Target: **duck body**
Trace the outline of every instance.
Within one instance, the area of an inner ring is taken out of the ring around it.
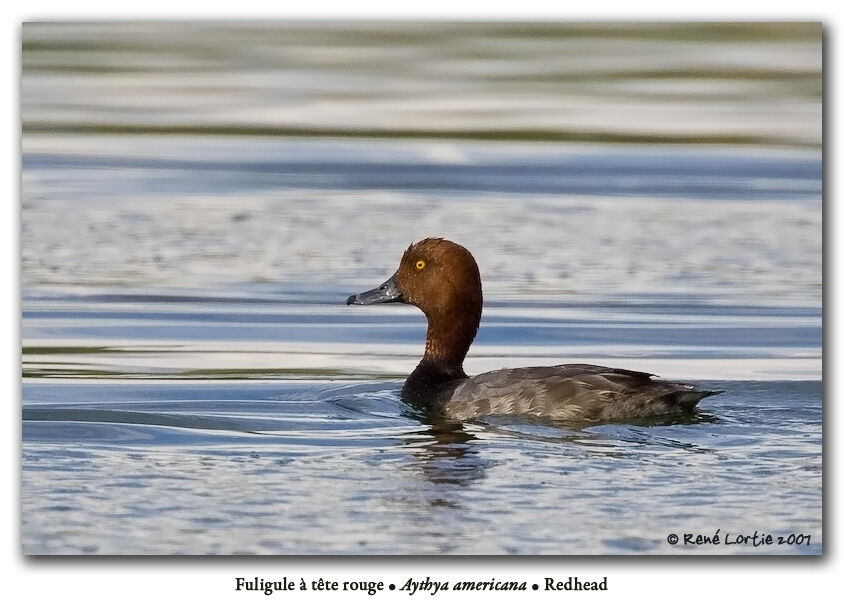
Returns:
[[[536,416],[558,421],[596,423],[688,413],[692,412],[701,399],[718,392],[697,390],[693,386],[654,379],[647,373],[587,364],[567,364],[557,366],[516,368],[492,371],[469,378],[437,382],[430,377],[409,379],[401,392],[404,399],[417,406],[428,408],[454,420],[464,420],[487,415],[513,415]]]
[[[468,377],[463,370],[462,363],[478,329],[482,306],[482,297],[479,271],[472,255],[463,247],[443,239],[430,238],[412,245],[405,253],[396,274],[378,288],[348,298],[347,304],[371,304],[391,302],[405,302],[419,307],[428,319],[425,355],[403,386],[402,397],[416,407],[456,420],[466,420],[487,415],[517,415],[541,417],[549,420],[582,423],[597,423],[654,417],[692,412],[700,400],[722,391],[699,390],[690,385],[654,379],[654,374],[587,364],[571,364],[498,370]]]

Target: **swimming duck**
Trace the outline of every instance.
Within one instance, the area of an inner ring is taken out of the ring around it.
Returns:
[[[424,313],[428,322],[424,356],[404,384],[401,396],[411,404],[456,420],[466,420],[480,416],[501,414],[535,416],[562,421],[595,423],[690,412],[702,398],[722,392],[697,390],[693,386],[654,379],[654,374],[587,364],[577,364],[497,370],[469,377],[464,372],[462,364],[479,327],[483,301],[479,269],[471,253],[460,245],[441,238],[428,238],[411,245],[405,252],[394,275],[377,288],[349,297],[346,305],[368,305],[382,303],[404,303],[414,305]]]

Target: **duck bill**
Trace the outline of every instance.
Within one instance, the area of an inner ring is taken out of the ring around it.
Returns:
[[[402,294],[396,283],[396,274],[395,274],[377,288],[358,294],[350,296],[347,300],[346,304],[369,305],[373,304],[388,303],[404,302]]]

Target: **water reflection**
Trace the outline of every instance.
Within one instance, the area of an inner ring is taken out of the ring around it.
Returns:
[[[24,133],[195,134],[362,137],[554,141],[635,142],[820,144],[821,137],[821,23],[436,23],[356,22],[168,23],[158,22],[62,23],[24,23],[22,104]],[[447,148],[438,155],[450,160],[461,155]]]
[[[422,444],[415,443],[411,453],[414,459],[414,468],[420,471],[423,478],[430,483],[457,486],[467,486],[475,482],[483,480],[492,463],[481,455],[481,451],[473,444],[478,438],[459,423],[449,423],[441,422],[423,430],[419,433],[433,438]],[[413,442],[408,441],[408,446]]]
[[[412,454],[424,478],[432,483],[466,486],[485,478],[487,470],[496,464],[480,455],[484,452],[483,441],[478,435],[480,431],[488,439],[492,437],[514,440],[513,447],[520,448],[531,442],[573,446],[573,451],[610,458],[636,457],[641,454],[635,451],[635,445],[650,447],[656,446],[702,454],[714,454],[715,450],[677,439],[661,438],[637,428],[718,423],[718,417],[698,410],[608,425],[591,423],[564,422],[532,417],[489,416],[476,419],[468,424],[451,420],[435,412],[411,407],[405,414],[428,426],[423,431],[414,431],[414,438],[404,442],[413,446]],[[434,440],[419,444],[418,435],[430,436]],[[603,431],[589,431],[595,427],[603,427]]]

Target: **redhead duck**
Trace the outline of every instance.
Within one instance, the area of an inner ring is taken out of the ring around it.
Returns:
[[[653,374],[586,364],[576,364],[498,370],[468,377],[463,370],[463,361],[479,327],[482,308],[481,280],[477,264],[469,251],[458,244],[439,238],[429,238],[413,244],[406,250],[394,275],[377,288],[349,297],[346,304],[408,303],[417,307],[426,315],[428,324],[424,356],[403,386],[402,397],[411,404],[455,420],[466,420],[480,416],[501,414],[535,416],[561,421],[594,423],[690,412],[702,398],[722,392],[697,390],[692,386],[653,379]]]

